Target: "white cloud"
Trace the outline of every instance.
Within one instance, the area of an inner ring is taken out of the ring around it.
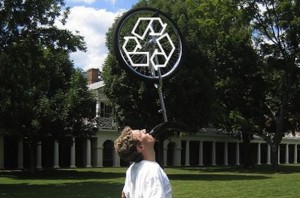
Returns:
[[[105,43],[106,40],[105,35],[108,30],[112,25],[116,16],[120,15],[121,11],[116,13],[110,12],[104,9],[97,9],[90,7],[78,6],[76,7],[72,7],[66,24],[63,28],[68,29],[74,32],[79,30],[79,34],[84,37],[87,47],[87,52],[75,52],[70,55],[72,60],[74,61],[75,67],[79,67],[85,70],[92,68],[101,68],[103,64],[108,52]]]
[[[91,4],[95,2],[97,0],[67,0],[67,2],[81,3]]]
[[[80,3],[82,3],[91,4],[96,2],[96,0],[67,0],[67,2]],[[115,4],[117,0],[104,0],[110,2],[113,4]]]

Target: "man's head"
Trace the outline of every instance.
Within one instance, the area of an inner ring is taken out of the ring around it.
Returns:
[[[129,162],[138,162],[144,159],[144,153],[154,148],[155,139],[144,130],[133,130],[129,127],[125,127],[122,131],[121,135],[115,140],[115,142],[114,146],[116,151],[119,155],[121,159],[122,159]]]

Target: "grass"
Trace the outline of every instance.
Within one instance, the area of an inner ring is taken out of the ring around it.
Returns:
[[[273,173],[270,166],[258,166],[250,170],[246,170],[240,167],[212,167],[164,168],[170,179],[173,190],[173,198],[180,198],[213,197],[287,197],[298,197],[300,193],[300,165],[282,165],[280,173]],[[119,198],[123,185],[126,168],[87,168],[85,169],[71,169],[49,170],[41,171],[33,175],[26,172],[16,171],[0,171],[0,197],[8,197],[33,198],[37,197],[50,198],[56,198],[61,197],[66,198],[87,197],[92,198],[96,197],[103,198]]]

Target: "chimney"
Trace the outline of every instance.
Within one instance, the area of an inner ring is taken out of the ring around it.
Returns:
[[[92,68],[87,70],[88,80],[88,84],[92,84],[97,82],[100,81],[99,76],[100,72],[99,69]]]

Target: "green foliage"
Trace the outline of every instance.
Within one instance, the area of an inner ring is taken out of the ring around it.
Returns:
[[[297,130],[297,126],[299,122],[299,114],[295,107],[297,106],[296,97],[299,101],[299,65],[298,61],[299,53],[299,15],[299,1],[226,1],[207,1],[189,1],[190,5],[196,7],[195,13],[198,19],[198,23],[203,32],[203,36],[206,37],[204,45],[209,56],[210,60],[214,62],[216,74],[216,86],[217,102],[215,106],[216,118],[214,125],[229,130],[240,130],[243,136],[248,136],[249,132],[258,134],[264,138],[269,144],[274,144],[274,148],[277,148],[285,132]],[[277,150],[274,150],[273,160],[275,165]]]
[[[259,129],[258,125],[260,124],[263,118],[262,110],[263,102],[264,83],[259,68],[259,58],[252,46],[251,39],[251,29],[249,26],[250,17],[246,11],[241,9],[242,1],[230,1],[232,0],[221,1],[217,0],[213,1],[207,1],[188,1],[197,19],[197,24],[201,30],[201,34],[203,42],[202,45],[205,50],[210,61],[214,68],[215,74],[215,80],[216,102],[213,110],[214,114],[212,122],[213,126],[225,129],[228,131],[255,132]]]
[[[300,13],[298,1],[289,1],[285,0],[281,1],[258,1],[257,4],[250,6],[254,11],[253,22],[253,28],[256,30],[254,36],[259,52],[263,59],[265,65],[262,69],[264,80],[267,84],[268,88],[265,93],[266,97],[266,101],[265,103],[268,108],[268,111],[266,115],[275,127],[271,130],[266,130],[270,133],[275,134],[273,141],[280,142],[283,134],[288,131],[294,131],[299,129],[296,123],[300,123],[299,111],[296,107],[298,106],[299,95],[300,77],[299,61],[300,51],[300,39],[299,30],[300,26],[299,19]]]
[[[73,74],[70,82],[70,86],[67,93],[65,94],[65,98],[64,103],[67,113],[66,124],[70,134],[77,137],[89,137],[93,135],[96,131],[97,127],[95,118],[96,118],[95,110],[96,102],[92,93],[88,91],[87,85],[87,80],[84,76],[81,70],[77,69]]]
[[[94,113],[91,111],[92,97],[88,92],[83,72],[73,68],[73,64],[69,58],[69,52],[79,50],[85,50],[85,45],[81,36],[77,35],[73,35],[70,31],[57,28],[54,23],[56,19],[61,16],[64,3],[62,0],[42,0],[38,1],[32,0],[27,1],[14,0],[0,2],[0,105],[0,134],[14,135],[23,137],[32,143],[45,137],[51,136],[55,138],[60,138],[67,135],[84,136],[90,136],[95,125],[93,119]],[[63,16],[67,16],[68,10],[66,10]]]
[[[115,113],[116,119],[120,127],[124,127],[126,125],[139,128],[147,128],[149,129],[159,123],[162,118],[160,114],[158,114],[159,107],[157,95],[157,92],[152,84],[148,84],[144,83],[132,76],[128,76],[128,74],[120,67],[116,61],[114,56],[109,55],[106,60],[103,70],[103,78],[105,82],[106,86],[104,87],[104,91],[112,103],[115,107]]]

